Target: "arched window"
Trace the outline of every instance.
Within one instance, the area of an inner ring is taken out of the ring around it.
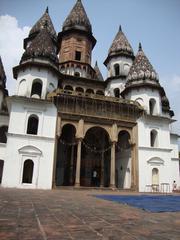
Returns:
[[[119,88],[115,88],[114,91],[114,96],[117,98],[121,97],[120,96],[120,92]]]
[[[73,91],[73,87],[69,85],[66,85],[64,88],[64,90]]]
[[[23,172],[23,176],[22,183],[30,183],[30,184],[32,183],[33,175],[34,164],[33,161],[28,159],[28,161],[27,159],[24,163]]]
[[[6,133],[7,135],[8,127],[6,126],[1,126],[0,129],[0,143],[6,143],[7,142],[7,138]]]
[[[90,94],[94,94],[94,90],[92,89],[88,89],[87,88],[86,93]]]
[[[149,111],[150,115],[154,115],[156,112],[156,103],[155,99],[150,99],[149,104]]]
[[[152,130],[150,133],[150,141],[151,147],[157,147],[158,143],[158,134],[156,130]]]
[[[3,169],[4,165],[4,161],[2,160],[0,160],[0,185],[2,181]]]
[[[97,89],[96,94],[104,96],[104,92],[100,90],[98,90]]]
[[[26,89],[27,91],[26,87],[27,89],[26,80],[24,79],[22,79],[19,84],[18,93],[18,95],[25,96],[26,94]]]
[[[33,82],[32,86],[31,95],[32,97],[36,97],[41,98],[42,90],[42,81],[38,79],[35,79]]]
[[[115,64],[114,67],[115,76],[119,76],[120,74],[120,68],[119,64]]]
[[[84,89],[80,87],[78,87],[77,86],[76,91],[79,92],[83,93],[84,91]]]
[[[80,73],[76,71],[74,74],[74,76],[79,77],[80,77]]]
[[[34,115],[31,115],[28,120],[27,129],[27,134],[30,134],[37,135],[38,131],[38,123],[39,121],[38,116]]]

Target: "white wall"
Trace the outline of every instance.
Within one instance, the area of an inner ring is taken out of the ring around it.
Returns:
[[[26,98],[22,99],[15,97],[11,97],[10,100],[11,108],[10,121],[8,133],[8,140],[6,146],[6,157],[4,165],[4,172],[2,182],[2,187],[13,187],[34,188],[51,189],[52,185],[53,164],[54,158],[55,137],[56,125],[57,114],[57,110],[53,103],[36,99],[34,101],[30,101]],[[25,160],[30,159],[34,162],[34,171],[33,180],[32,184],[22,184],[23,165]],[[38,131],[37,135],[26,134],[27,125],[28,117],[32,113],[37,114],[39,118],[39,122]]]
[[[137,100],[144,108],[147,112],[148,113],[150,113],[149,104],[150,99],[154,99],[156,102],[156,108],[154,116],[155,115],[162,115],[161,98],[158,90],[153,90],[149,88],[140,88],[138,89],[132,89],[132,91],[128,93],[129,94],[125,97],[128,99],[136,101]]]

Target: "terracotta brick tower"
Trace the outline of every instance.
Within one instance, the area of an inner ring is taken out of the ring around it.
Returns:
[[[93,37],[91,25],[84,8],[81,1],[77,0],[75,5],[66,19],[63,25],[62,31],[58,35],[58,51],[59,55],[60,71],[65,74],[74,75],[78,77],[91,78],[95,78],[95,72],[91,65],[91,56],[92,50],[96,43],[96,39]]]

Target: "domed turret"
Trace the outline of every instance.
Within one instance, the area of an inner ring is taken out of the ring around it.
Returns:
[[[148,59],[142,49],[141,42],[139,45],[139,50],[131,67],[128,76],[128,80],[126,86],[127,87],[129,87],[134,84],[138,84],[144,82],[145,79],[146,81],[146,83],[159,85],[158,76],[156,72]]]
[[[64,22],[63,27],[63,31],[69,30],[72,29],[76,29],[86,31],[91,33],[92,32],[92,28],[89,19],[83,6],[81,0],[77,0],[77,1],[70,13]]]
[[[26,49],[26,48],[37,35],[42,29],[46,28],[52,39],[56,42],[57,40],[57,35],[55,30],[51,19],[49,15],[48,7],[47,6],[46,10],[42,16],[34,25],[31,29],[29,33],[29,34],[28,38],[24,39],[24,49]]]

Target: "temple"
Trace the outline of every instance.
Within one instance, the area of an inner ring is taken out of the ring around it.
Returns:
[[[174,115],[164,89],[160,83],[158,75],[146,55],[140,42],[138,52],[135,54],[125,34],[120,26],[107,54],[104,63],[107,69],[107,79],[103,78],[97,62],[92,67],[92,51],[96,44],[96,40],[93,34],[92,26],[81,0],[77,1],[62,25],[61,31],[57,34],[55,30],[47,8],[42,16],[31,29],[28,36],[24,41],[24,51],[18,66],[13,67],[13,74],[16,81],[15,95],[9,96],[6,87],[6,78],[2,62],[0,58],[0,183],[2,187],[7,187],[43,189],[61,188],[61,186],[88,187],[120,189],[128,189],[143,192],[150,188],[150,191],[160,191],[166,187],[172,192],[173,180],[180,186],[178,146],[179,135],[171,132],[171,126],[174,121]]]

